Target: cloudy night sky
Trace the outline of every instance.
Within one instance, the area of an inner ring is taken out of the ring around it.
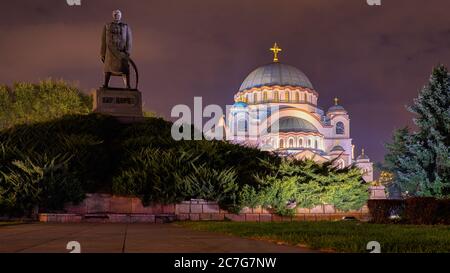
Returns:
[[[172,106],[179,104],[193,105],[193,96],[202,96],[205,104],[232,105],[234,96],[247,74],[257,67],[271,62],[272,54],[268,50],[276,40],[282,48],[281,62],[296,66],[308,76],[319,94],[319,107],[326,109],[332,105],[333,97],[339,97],[343,106],[349,111],[351,122],[351,135],[358,149],[364,147],[373,161],[382,161],[384,153],[383,143],[389,141],[393,129],[412,124],[411,116],[405,109],[428,79],[432,67],[440,63],[450,65],[450,0],[383,0],[380,7],[368,6],[365,0],[135,0],[82,0],[82,7],[69,7],[64,0],[18,0],[2,1],[0,23],[0,84],[11,84],[15,81],[38,81],[49,77],[60,78],[76,83],[86,92],[101,85],[103,80],[102,65],[99,57],[101,32],[104,24],[111,20],[111,10],[122,9],[123,19],[132,27],[134,42],[132,55],[139,67],[141,79],[140,89],[144,94],[144,107],[169,119]],[[119,78],[111,83],[120,83]]]

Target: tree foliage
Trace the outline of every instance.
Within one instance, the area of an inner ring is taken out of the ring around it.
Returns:
[[[242,204],[250,207],[261,206],[274,209],[276,213],[284,215],[293,214],[296,207],[310,208],[322,204],[333,204],[337,208],[346,211],[360,208],[368,199],[368,187],[363,182],[360,170],[354,167],[350,167],[345,169],[338,169],[330,162],[322,164],[318,164],[310,160],[303,161],[299,161],[291,159],[283,159],[280,165],[271,165],[274,171],[273,173],[262,177],[257,176],[257,180],[259,184],[257,188],[245,187],[241,193]]]
[[[443,197],[450,195],[450,153],[449,149],[450,143],[450,80],[447,68],[441,65],[434,69],[427,85],[422,88],[412,106],[408,107],[409,111],[415,115],[414,122],[417,127],[417,131],[411,132],[406,128],[399,130],[394,133],[393,142],[386,146],[389,152],[386,156],[385,159],[387,169],[395,174],[396,183],[403,192],[408,192],[409,195]]]
[[[84,94],[77,88],[61,80],[57,81],[49,79],[36,84],[24,83],[25,82],[15,83],[12,87],[4,86],[0,86],[0,129],[9,128],[15,125],[22,124],[31,124],[37,122],[47,121],[70,114],[86,114],[91,112],[92,106],[92,100],[90,96]]]
[[[61,210],[66,202],[74,202],[81,201],[84,197],[84,193],[79,179],[70,172],[68,166],[71,158],[66,156],[58,156],[50,158],[46,155],[34,154],[31,158],[19,151],[9,151],[10,148],[1,144],[0,155],[2,166],[0,169],[0,214],[7,213],[11,215],[19,215],[31,212],[36,205],[49,210]],[[10,156],[9,152],[13,152],[15,160],[7,162],[5,159]]]

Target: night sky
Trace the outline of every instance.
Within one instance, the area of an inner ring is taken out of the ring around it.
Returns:
[[[325,109],[332,105],[332,99],[337,95],[351,116],[351,136],[358,149],[364,147],[373,161],[381,161],[385,152],[383,146],[395,128],[411,124],[411,116],[404,107],[411,103],[418,91],[427,81],[432,67],[440,63],[450,64],[450,0],[383,0],[380,7],[368,6],[365,0],[120,0],[82,0],[82,7],[69,7],[64,0],[16,0],[1,2],[0,33],[0,84],[10,84],[15,81],[37,81],[50,77],[75,82],[86,92],[101,85],[103,74],[99,55],[101,30],[104,24],[111,20],[111,11],[118,8],[123,12],[123,20],[132,26],[134,40],[133,57],[140,68],[141,80],[140,90],[144,93],[144,108],[169,118],[172,107],[177,104],[193,105],[193,96],[202,96],[205,104],[232,104],[233,96],[248,73],[258,66],[271,62],[272,56],[268,50],[276,40],[283,49],[280,61],[297,67],[309,77],[319,94],[319,106]],[[112,83],[120,83],[118,79]]]

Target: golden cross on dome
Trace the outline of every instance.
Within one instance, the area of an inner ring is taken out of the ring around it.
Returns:
[[[339,100],[336,96],[334,99],[335,105],[338,105],[339,104]]]
[[[277,45],[276,41],[274,45],[271,49],[270,47],[270,51],[272,51],[274,55],[273,63],[274,62],[279,62],[278,55],[280,51],[281,53],[282,49]]]

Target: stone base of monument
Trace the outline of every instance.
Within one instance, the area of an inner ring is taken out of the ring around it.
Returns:
[[[387,199],[385,188],[384,186],[371,186],[370,188],[369,186],[370,194],[370,199]]]
[[[125,89],[117,88],[101,88],[93,90],[93,112],[98,113],[109,115],[116,117],[119,121],[127,123],[132,122],[138,122],[144,119],[143,115],[142,104],[142,95],[140,91],[136,90]]]

